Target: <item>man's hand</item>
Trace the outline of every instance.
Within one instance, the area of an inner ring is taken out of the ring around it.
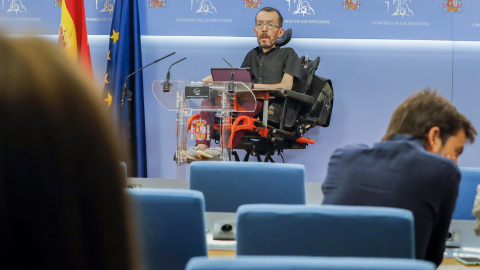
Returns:
[[[206,77],[201,80],[202,81],[213,81],[213,79],[212,75],[210,75]]]

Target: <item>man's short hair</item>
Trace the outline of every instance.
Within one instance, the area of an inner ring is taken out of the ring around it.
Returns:
[[[261,11],[272,12],[276,12],[278,14],[279,20],[278,24],[280,28],[282,28],[283,20],[283,18],[280,12],[276,9],[272,7],[266,7],[262,8],[259,12],[258,11],[255,17],[255,22],[256,24],[256,20],[258,13],[260,13]]]
[[[462,114],[446,99],[437,95],[436,91],[431,91],[427,88],[413,94],[400,104],[394,112],[391,119],[386,133],[381,141],[389,140],[394,134],[409,134],[424,140],[426,139],[429,131],[432,127],[439,127],[440,131],[440,138],[443,144],[447,141],[450,136],[455,135],[463,128],[468,142],[473,143],[477,132],[469,120]]]

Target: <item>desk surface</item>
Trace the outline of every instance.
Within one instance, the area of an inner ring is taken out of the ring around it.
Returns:
[[[236,256],[236,252],[233,250],[208,250],[208,253],[209,257],[234,257]]]
[[[443,258],[445,259],[441,262],[443,263],[436,269],[443,270],[455,270],[474,269],[480,269],[480,266],[467,266],[459,262],[454,258]]]
[[[464,265],[459,262],[454,258],[444,258],[443,262],[442,263],[437,269],[438,270],[467,270],[480,269],[480,266],[468,266]],[[235,257],[236,255],[235,251],[231,250],[208,250],[208,253],[209,257]]]

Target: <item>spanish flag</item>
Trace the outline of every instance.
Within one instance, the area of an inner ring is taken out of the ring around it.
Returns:
[[[59,45],[65,48],[68,56],[73,60],[78,63],[90,78],[93,79],[93,74],[89,47],[87,33],[85,15],[84,4],[83,0],[63,0],[62,2],[61,21],[59,31]]]

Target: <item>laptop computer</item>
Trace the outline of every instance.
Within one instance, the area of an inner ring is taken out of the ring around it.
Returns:
[[[227,82],[231,80],[231,76],[232,70],[231,68],[211,68],[211,74],[214,82],[215,81],[227,81]],[[234,73],[234,81],[245,82],[248,86],[252,85],[252,77],[249,68],[235,68],[233,69]]]

